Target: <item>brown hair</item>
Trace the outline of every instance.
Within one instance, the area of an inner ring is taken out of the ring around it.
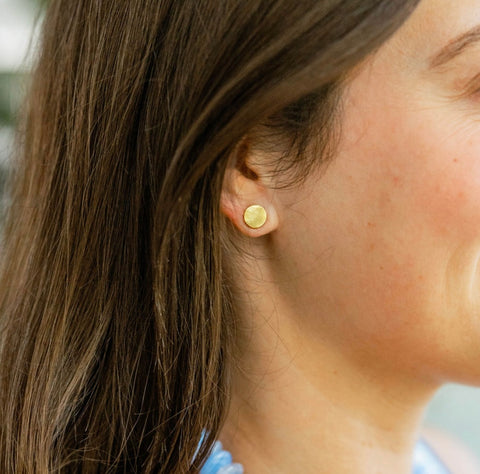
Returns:
[[[52,0],[45,16],[40,50],[18,129],[18,152],[9,181],[10,203],[5,224],[0,286],[0,471],[20,473],[73,472],[136,472],[187,473],[200,469],[224,420],[229,405],[229,374],[236,327],[231,285],[224,271],[225,218],[220,214],[219,201],[227,158],[255,124],[265,123],[277,136],[287,137],[291,146],[280,169],[290,160],[300,170],[311,164],[303,151],[314,126],[326,144],[335,88],[342,76],[377,47],[400,25],[418,1],[380,0]],[[208,431],[192,466],[203,428]]]

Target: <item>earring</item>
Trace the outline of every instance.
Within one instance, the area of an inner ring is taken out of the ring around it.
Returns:
[[[266,211],[262,206],[258,205],[250,205],[245,211],[243,216],[245,224],[249,227],[253,229],[257,229],[262,227],[265,223],[267,219],[267,215]]]

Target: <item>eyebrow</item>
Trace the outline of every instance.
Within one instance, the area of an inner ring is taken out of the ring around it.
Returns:
[[[430,63],[431,68],[437,68],[452,60],[464,52],[467,48],[475,43],[480,42],[480,24],[460,36],[452,40],[431,58]]]

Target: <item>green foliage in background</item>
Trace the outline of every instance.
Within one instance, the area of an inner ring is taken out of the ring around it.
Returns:
[[[21,101],[24,90],[22,81],[25,77],[24,73],[9,71],[1,71],[0,74],[0,167],[0,231],[3,214],[3,205],[5,181],[7,173],[5,160],[7,153],[5,147],[8,143],[8,137],[10,137],[16,123],[16,114]],[[38,16],[49,0],[5,0],[13,3],[20,2],[30,8],[34,17]]]
[[[23,74],[11,73],[0,73],[0,166],[0,228],[3,220],[4,194],[7,172],[7,163],[9,144],[13,138],[12,134],[16,123],[16,116],[22,97],[22,84]]]
[[[0,127],[9,126],[13,126],[15,121],[15,116],[20,100],[20,83],[22,78],[22,74],[8,73],[0,73]]]
[[[23,75],[12,71],[2,72],[0,74],[0,127],[10,126],[14,126],[16,109],[20,103],[21,95],[21,87],[20,83]],[[36,18],[48,3],[48,0],[7,0],[12,3],[19,2],[28,5],[32,12],[32,15]]]

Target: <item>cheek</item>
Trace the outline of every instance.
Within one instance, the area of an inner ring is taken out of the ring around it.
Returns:
[[[366,206],[374,205],[384,222],[397,217],[404,219],[404,228],[417,233],[421,230],[427,236],[450,239],[452,246],[461,242],[477,240],[480,236],[480,122],[478,116],[472,116],[474,111],[466,112],[466,106],[451,102],[442,101],[423,90],[416,90],[415,85],[400,81],[399,87],[389,88],[375,87],[364,78],[351,89],[347,101],[344,132],[344,153],[356,157],[352,160],[346,159],[344,172],[360,178],[363,182],[361,186]],[[393,79],[387,84],[396,84]]]
[[[458,126],[455,130],[439,122],[435,128],[435,119],[431,117],[432,126],[411,135],[411,143],[416,145],[406,157],[413,173],[406,183],[411,193],[410,205],[424,220],[426,227],[443,239],[450,240],[452,244],[478,241],[480,234],[480,127],[476,124],[477,131],[465,130]]]
[[[346,145],[342,153],[343,172],[352,182],[351,192],[355,193],[359,204],[355,212],[375,225],[371,233],[373,239],[395,240],[401,246],[408,246],[413,252],[420,251],[429,254],[437,249],[445,252],[454,250],[459,246],[469,245],[478,248],[480,237],[480,122],[467,117],[458,118],[450,111],[432,107],[416,107],[411,105],[364,109],[361,120],[346,118],[351,131],[345,141]],[[380,234],[373,233],[380,226]]]
[[[399,117],[398,110],[390,116],[381,110],[370,110],[369,117],[364,113],[362,125],[346,119],[345,128],[349,134],[330,168],[317,185],[315,204],[309,213],[319,217],[308,222],[307,235],[317,235],[315,240],[306,245],[312,250],[305,257],[305,266],[320,247],[330,249],[329,259],[322,259],[323,269],[316,273],[310,292],[318,296],[314,307],[325,307],[325,300],[332,304],[327,310],[337,315],[332,332],[346,338],[351,347],[362,345],[369,352],[373,346],[377,354],[390,354],[393,361],[397,354],[410,354],[413,361],[422,361],[429,366],[442,364],[447,354],[466,354],[470,348],[478,361],[479,315],[480,292],[474,287],[478,281],[475,275],[480,254],[480,140],[471,131],[446,125],[433,115],[418,113]]]
[[[445,104],[411,104],[414,92],[389,87],[395,81],[384,81],[387,91],[368,83],[368,74],[355,79],[346,96],[339,151],[323,175],[311,179],[310,188],[291,198],[290,226],[279,233],[285,240],[281,253],[290,264],[278,273],[291,276],[282,290],[303,316],[301,323],[313,338],[324,335],[323,341],[333,341],[344,350],[350,350],[356,359],[365,353],[371,363],[384,360],[398,367],[403,364],[425,372],[450,375],[464,372],[463,379],[467,380],[470,374],[480,377],[480,283],[480,193],[480,123],[464,115],[460,120]]]
[[[439,111],[400,114],[400,110],[394,110],[390,116],[384,112],[380,122],[381,111],[374,115],[369,130],[376,130],[371,134],[364,134],[349,151],[345,165],[357,179],[351,191],[356,194],[357,206],[354,213],[362,220],[367,219],[364,250],[371,248],[373,254],[377,254],[380,261],[390,255],[394,264],[389,270],[407,281],[432,281],[440,277],[447,278],[453,265],[459,279],[462,273],[470,278],[472,268],[480,253],[480,126],[473,124],[479,129],[477,133],[463,125],[453,126],[453,121],[439,120]],[[354,225],[359,229],[359,219],[355,216]]]
[[[370,319],[369,331],[376,335],[375,324],[410,351],[416,342],[440,362],[444,356],[448,347],[450,355],[468,353],[478,361],[480,289],[478,270],[480,251],[480,126],[471,120],[455,126],[454,120],[444,123],[433,113],[418,113],[401,117],[385,117],[380,135],[372,136],[365,135],[356,144],[356,160],[350,162],[360,179],[368,183],[357,196],[360,205],[356,210],[357,215],[369,218],[365,228],[362,253],[369,255],[365,277],[357,283],[369,289],[369,299],[363,309],[377,315],[377,319]],[[362,236],[359,220],[355,217],[355,225]]]

